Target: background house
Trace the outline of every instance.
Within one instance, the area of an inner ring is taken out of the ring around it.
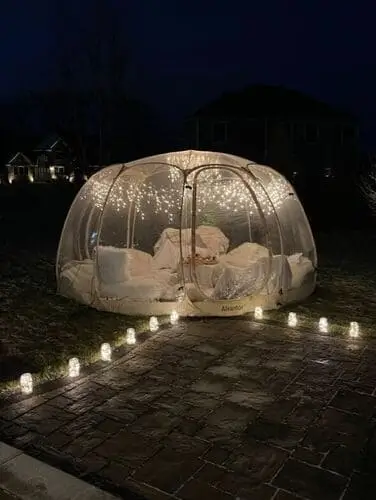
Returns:
[[[195,114],[187,119],[185,125],[185,147],[206,150],[218,150],[243,156],[254,161],[271,165],[291,178],[298,176],[305,178],[316,176],[328,179],[335,177],[346,176],[356,171],[359,159],[359,138],[358,125],[354,117],[347,113],[334,109],[330,106],[298,92],[281,87],[261,85],[255,85],[238,92],[228,93],[198,110]]]
[[[8,162],[6,165],[7,169],[9,183],[12,184],[15,180],[19,180],[32,182],[34,181],[33,172],[33,166],[31,160],[27,156],[20,152],[17,152]]]
[[[9,183],[22,181],[37,182],[48,182],[60,180],[67,180],[73,171],[75,161],[71,150],[65,141],[57,135],[53,135],[42,141],[31,153],[32,160],[27,156],[20,152],[13,156],[6,165]]]
[[[52,135],[44,140],[36,147],[34,151],[37,155],[35,166],[35,173],[34,177],[36,182],[63,179],[72,172],[74,165],[74,160],[71,149],[62,138],[56,135]]]

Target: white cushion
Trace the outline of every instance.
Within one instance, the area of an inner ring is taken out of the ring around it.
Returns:
[[[172,286],[179,284],[179,278],[178,273],[170,271],[172,270],[170,269],[158,269],[153,273],[151,277],[157,280],[167,284],[167,285]]]
[[[88,304],[92,300],[93,284],[93,270],[94,268],[93,261],[87,260],[83,261],[73,261],[65,266],[60,276],[61,281],[60,286],[63,293],[84,303]]]
[[[256,292],[259,292],[265,275],[264,265],[260,262],[250,263],[250,264],[247,268],[234,266],[228,264],[224,264],[217,269],[222,271],[216,282],[213,294],[213,299],[232,299],[244,297],[251,295]]]
[[[249,264],[258,260],[262,258],[268,258],[269,252],[267,248],[256,243],[246,242],[237,247],[231,251],[227,254],[220,257],[220,261],[227,264],[232,266],[243,267],[248,267]]]
[[[281,290],[286,291],[290,289],[292,280],[292,274],[290,266],[288,260],[286,256],[277,255],[273,257],[271,263],[270,276],[266,286],[265,287],[262,292],[264,294],[268,294],[277,293]],[[264,270],[264,275],[266,275],[268,271],[268,263],[269,259],[264,258],[259,260],[260,265],[262,265]]]
[[[212,255],[218,256],[227,252],[229,245],[229,240],[224,234],[218,227],[201,225],[197,228],[196,233],[201,239],[206,248],[207,248],[211,251]]]
[[[175,228],[166,228],[162,233],[160,237],[154,246],[154,252],[156,255],[160,248],[165,242],[167,240],[172,243],[175,247],[180,248],[180,230]],[[191,229],[182,229],[181,233],[182,243],[182,247],[190,248],[191,244]],[[205,247],[205,245],[198,234],[196,232],[196,241],[195,243],[197,247]]]
[[[161,244],[157,246],[157,250],[153,258],[153,264],[156,269],[169,269],[174,272],[178,270],[180,259],[180,250],[179,246],[175,245],[171,240],[165,239]]]
[[[150,275],[152,268],[153,261],[151,255],[145,252],[135,249],[117,248],[109,246],[98,246],[97,252],[98,272],[98,277],[101,283],[119,283],[132,278],[132,277]]]
[[[291,269],[292,277],[291,284],[291,288],[299,288],[303,283],[307,275],[315,269],[310,259],[306,257],[301,253],[297,253],[288,257],[288,261]]]
[[[255,293],[269,294],[279,292],[280,289],[287,291],[291,286],[292,279],[290,266],[285,256],[278,255],[273,257],[271,261],[270,276],[268,282],[261,288],[268,273],[269,258],[262,258],[255,262],[251,263],[246,267],[233,266],[223,262],[217,266],[213,273],[213,284],[215,287],[213,296],[217,299],[227,299],[244,297],[249,296]]]
[[[190,245],[183,245],[182,249],[180,249],[180,245],[176,245],[169,239],[165,239],[158,247],[157,251],[153,258],[153,264],[156,269],[169,269],[174,272],[179,271],[179,268],[181,260],[181,252],[182,250],[183,261],[191,256],[191,249]],[[196,255],[201,257],[206,258],[211,256],[211,252],[206,248],[196,247]]]
[[[72,268],[77,268],[75,269],[81,268],[85,268],[86,271],[90,272],[90,269],[92,273],[93,263],[94,262],[90,259],[85,259],[81,261],[77,260],[74,260],[66,262],[62,267],[62,272],[63,272]]]
[[[131,300],[142,301],[152,301],[159,300],[163,295],[168,287],[166,284],[152,278],[140,277],[136,277],[121,283],[105,284],[101,284],[100,289],[100,293],[101,297],[108,297],[120,299],[124,299],[127,298]]]

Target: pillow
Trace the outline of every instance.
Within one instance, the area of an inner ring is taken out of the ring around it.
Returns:
[[[175,273],[178,269],[180,260],[180,247],[176,245],[169,239],[165,239],[157,248],[158,248],[153,258],[153,264],[156,269],[168,269]]]
[[[203,243],[205,247],[211,251],[212,255],[216,256],[227,252],[229,245],[229,240],[219,228],[212,226],[208,226],[202,225],[197,228],[196,233],[196,237],[199,236]]]
[[[167,285],[160,281],[158,281],[152,278],[142,277],[139,276],[124,282],[120,283],[106,284],[102,284],[100,288],[100,293],[102,297],[110,297],[120,299],[127,299],[131,300],[148,302],[158,300],[166,293]]]
[[[243,267],[247,267],[251,263],[256,261],[262,258],[269,258],[269,252],[267,248],[256,243],[246,242],[237,247],[225,255],[220,258],[220,261],[233,266]]]
[[[178,248],[180,248],[180,233],[179,229],[173,228],[166,228],[162,233],[160,237],[154,246],[154,252],[156,255],[160,248],[166,241],[170,241],[172,244]],[[191,247],[191,229],[182,229],[181,234],[183,247]],[[196,247],[206,247],[200,236],[196,233]]]
[[[168,269],[174,272],[179,271],[179,266],[181,259],[180,248],[180,244],[176,245],[169,239],[165,239],[158,247],[157,251],[153,258],[153,262],[154,268],[158,270],[163,269]],[[205,258],[210,257],[211,252],[206,248],[196,247],[196,255]],[[191,246],[183,246],[182,251],[183,259],[185,260],[191,256]]]
[[[310,259],[304,257],[302,253],[298,253],[288,257],[288,261],[290,265],[292,275],[291,286],[293,288],[299,288],[304,283],[305,277],[315,269]]]

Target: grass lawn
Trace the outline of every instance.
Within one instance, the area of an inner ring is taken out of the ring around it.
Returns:
[[[54,252],[36,253],[26,249],[14,251],[4,243],[0,249],[1,274],[0,303],[0,393],[14,387],[20,374],[28,371],[37,374],[37,379],[50,379],[66,374],[67,360],[75,355],[83,362],[87,363],[98,359],[100,344],[106,341],[119,346],[127,328],[133,326],[139,331],[146,328],[146,320],[100,312],[57,296],[55,290]],[[286,323],[288,309],[298,312],[300,328],[317,330],[317,321],[322,316],[327,317],[331,324],[330,334],[345,334],[350,321],[359,321],[363,335],[371,335],[376,324],[376,264],[375,260],[376,238],[365,234],[352,232],[347,234],[322,235],[317,239],[319,256],[319,283],[316,293],[303,304],[267,313],[268,320]]]
[[[316,237],[316,242],[318,249],[319,266],[318,283],[315,293],[303,303],[291,307],[299,316],[302,320],[302,327],[310,326],[317,330],[317,323],[320,317],[327,317],[331,326],[329,331],[335,334],[347,333],[349,321],[359,321],[364,335],[372,335],[376,325],[376,234],[353,231],[346,233],[321,234]],[[272,319],[286,321],[287,311],[282,309],[271,314]]]
[[[7,256],[6,265],[2,264],[0,298],[0,394],[5,391],[14,387],[14,383],[23,372],[30,372],[36,375],[36,380],[46,380],[56,378],[67,373],[67,360],[76,355],[82,363],[89,363],[99,359],[99,347],[102,342],[110,342],[112,346],[118,346],[123,342],[127,327],[134,327],[136,331],[145,330],[147,326],[147,320],[100,312],[60,297],[56,293],[54,261],[55,255],[38,254],[25,251],[18,251]]]

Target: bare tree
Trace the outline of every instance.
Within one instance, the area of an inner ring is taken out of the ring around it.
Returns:
[[[87,138],[95,135],[98,148],[98,162],[102,164],[110,161],[111,141],[118,121],[121,104],[125,99],[125,77],[127,65],[127,56],[119,22],[119,15],[110,0],[92,0],[89,11],[82,13],[76,9],[77,3],[59,2],[57,40],[55,105],[53,107],[53,112],[61,127],[73,134],[79,153],[79,159],[82,164],[87,164]]]

